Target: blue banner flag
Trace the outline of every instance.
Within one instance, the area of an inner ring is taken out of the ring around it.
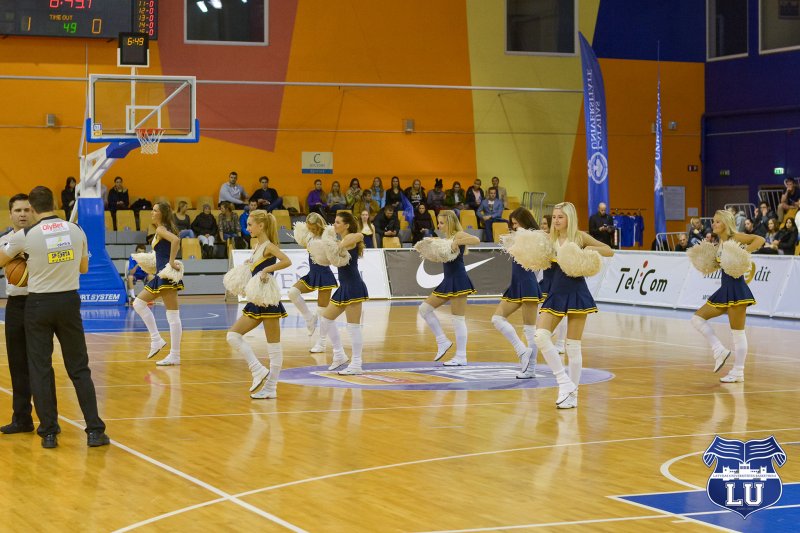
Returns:
[[[598,61],[591,47],[582,34],[579,34],[580,40],[584,98],[584,107],[586,142],[588,177],[588,207],[590,216],[597,208],[599,203],[609,204],[608,181],[608,154],[605,95],[602,75]]]
[[[656,234],[662,233],[666,233],[666,225],[665,210],[662,177],[662,124],[660,98],[660,75],[659,73],[657,88],[657,107],[655,127],[656,142],[655,149],[654,193],[654,204],[655,221],[654,226]]]

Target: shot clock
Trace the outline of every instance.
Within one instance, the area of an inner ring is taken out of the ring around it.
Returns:
[[[149,67],[149,36],[145,33],[120,33],[118,40],[118,66],[145,67]]]

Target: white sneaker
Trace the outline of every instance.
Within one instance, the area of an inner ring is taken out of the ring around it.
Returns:
[[[149,354],[147,355],[147,359],[151,358],[158,354],[161,349],[167,345],[166,341],[159,337],[159,339],[155,342],[151,341]]]
[[[326,345],[321,343],[322,342],[317,341],[309,350],[310,353],[321,353],[325,352],[326,348]]]
[[[453,345],[452,341],[447,340],[446,343],[441,344],[437,344],[437,353],[433,361],[439,361]]]
[[[311,320],[306,319],[306,327],[308,332],[308,336],[312,336],[317,328],[318,320],[318,316],[315,312],[312,316]]]
[[[348,363],[348,356],[343,352],[339,354],[334,353],[334,356],[331,365],[328,367],[329,371],[334,371]]]
[[[570,393],[564,401],[557,405],[557,408],[562,409],[570,409],[578,407],[578,394],[577,389]]]
[[[723,349],[722,351],[714,353],[714,362],[715,360],[714,371],[715,373],[719,371],[725,363],[730,355],[731,355],[731,351],[727,349]]]
[[[530,364],[527,370],[523,372],[518,372],[515,377],[518,379],[532,379],[536,377],[535,370],[535,364]]]
[[[253,399],[273,399],[277,398],[277,392],[276,388],[271,388],[267,386],[269,385],[265,385],[258,391],[249,395]]]
[[[339,375],[359,375],[363,374],[363,370],[361,366],[355,366],[351,364],[344,369],[338,372]]]
[[[444,361],[443,366],[453,367],[456,366],[467,366],[467,362],[466,358],[460,358],[457,356],[445,362]]]
[[[519,355],[521,373],[526,373],[530,366],[532,357],[534,352],[532,348],[526,348],[524,352]]]
[[[571,394],[577,390],[577,386],[571,381],[567,383],[563,384],[559,384],[559,388],[558,393],[556,404],[559,406],[568,399]]]
[[[177,366],[181,364],[180,356],[170,353],[167,357],[161,360],[156,362],[156,366]]]
[[[745,381],[743,373],[734,373],[734,371],[730,371],[726,376],[720,378],[720,382],[727,383],[740,383]]]
[[[252,392],[259,388],[264,382],[267,378],[270,372],[270,370],[262,365],[256,371],[252,373],[252,382],[249,391]]]

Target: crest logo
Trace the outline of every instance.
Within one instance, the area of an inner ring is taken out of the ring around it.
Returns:
[[[608,176],[608,163],[606,157],[600,152],[594,152],[592,155],[588,163],[588,173],[590,178],[598,185],[603,183]]]
[[[752,440],[745,442],[738,440],[729,440],[717,436],[703,455],[703,462],[710,467],[716,461],[716,468],[708,480],[707,493],[711,501],[717,505],[738,513],[744,520],[751,513],[770,507],[780,499],[782,492],[782,481],[774,469],[773,460],[780,468],[786,462],[787,458],[785,453],[773,436],[760,440]]]

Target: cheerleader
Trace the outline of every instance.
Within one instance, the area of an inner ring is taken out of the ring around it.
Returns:
[[[161,298],[166,309],[166,317],[170,332],[170,351],[167,357],[157,362],[157,366],[167,366],[180,365],[180,347],[182,331],[177,292],[184,289],[184,282],[165,279],[156,274],[133,301],[133,308],[143,321],[150,335],[150,350],[146,358],[151,359],[167,344],[159,334],[154,315],[148,305],[157,298]],[[151,219],[156,228],[152,246],[155,256],[156,272],[160,273],[168,265],[178,271],[181,267],[175,260],[181,244],[171,208],[167,202],[158,202],[153,206]]]
[[[596,313],[597,309],[584,277],[570,277],[562,269],[555,258],[550,268],[553,272],[548,294],[540,310],[534,340],[556,378],[559,388],[556,403],[557,407],[564,409],[577,407],[577,393],[581,375],[582,365],[581,340],[587,314]],[[613,251],[609,246],[578,230],[577,214],[574,205],[568,201],[554,205],[550,235],[558,257],[567,244],[572,243],[585,250],[592,250],[603,256],[609,257],[613,255]],[[566,348],[569,370],[568,376],[552,340],[552,333],[563,317],[568,317]]]
[[[288,290],[288,297],[304,318],[309,336],[313,335],[317,327],[319,316],[319,310],[324,309],[329,303],[332,289],[337,288],[337,282],[329,266],[325,266],[315,263],[309,253],[309,272],[299,280]],[[306,225],[309,232],[309,241],[301,244],[307,246],[312,239],[320,239],[327,224],[325,220],[319,213],[310,213],[306,219]],[[309,351],[313,353],[320,353],[326,350],[326,332],[321,329],[319,338]],[[318,292],[316,313],[312,313],[301,295],[309,293],[314,291]]]
[[[431,295],[420,305],[418,312],[431,329],[436,337],[437,351],[434,361],[439,361],[453,345],[444,333],[434,311],[448,301],[450,304],[456,340],[456,356],[442,364],[446,366],[463,366],[467,364],[467,346],[468,332],[465,320],[465,314],[467,303],[467,296],[476,292],[466,272],[463,258],[467,245],[478,245],[480,241],[477,237],[464,232],[454,212],[449,210],[441,210],[437,218],[438,229],[444,237],[453,241],[453,250],[459,249],[458,257],[449,262],[443,263],[444,279],[433,291]]]
[[[282,304],[261,307],[249,301],[244,307],[242,315],[229,330],[226,337],[228,344],[244,356],[252,376],[250,389],[252,399],[277,399],[277,384],[282,365],[282,348],[280,342],[280,319],[288,316]],[[260,243],[253,253],[250,260],[250,269],[253,276],[260,276],[264,279],[266,275],[291,266],[291,261],[278,247],[277,223],[273,215],[260,209],[251,212],[247,220],[247,230]],[[262,322],[267,340],[267,350],[269,358],[269,369],[263,366],[242,336],[257,327]],[[257,392],[252,392],[263,385]]]
[[[494,326],[513,346],[521,363],[521,371],[515,376],[519,379],[532,379],[535,375],[535,359],[532,360],[534,345],[535,325],[538,306],[543,300],[541,291],[534,272],[526,270],[515,260],[512,264],[512,277],[510,286],[501,297],[501,301],[491,319]],[[519,228],[534,230],[539,229],[529,209],[521,207],[514,210],[509,216],[512,228],[516,232]],[[507,319],[512,314],[522,308],[524,331],[527,343],[523,343],[512,326]]]
[[[368,209],[365,209],[360,212],[359,227],[361,232],[364,236],[364,242],[365,248],[369,248],[373,249],[377,247],[375,231],[375,227],[370,219],[370,213]]]
[[[333,294],[329,304],[322,312],[320,318],[321,330],[326,330],[333,347],[333,360],[328,370],[336,370],[348,363],[348,358],[344,351],[335,321],[344,311],[347,321],[347,328],[352,342],[352,359],[347,367],[339,371],[339,375],[362,375],[362,356],[363,342],[361,318],[362,302],[369,300],[367,289],[358,270],[358,258],[363,255],[364,246],[363,242],[364,236],[358,229],[358,223],[350,212],[343,211],[336,215],[334,229],[341,239],[338,243],[338,251],[347,251],[351,258],[346,265],[338,267],[339,287]]]
[[[559,354],[565,354],[565,340],[568,320],[566,316],[559,323],[553,332],[552,337],[553,342]],[[540,288],[542,292],[542,300],[546,299],[549,292],[554,270],[549,268],[541,271],[538,280]],[[541,231],[549,234],[553,216],[544,214],[539,225]],[[533,376],[533,369],[528,368],[532,378]]]
[[[704,336],[712,348],[715,363],[713,372],[718,372],[731,354],[731,350],[725,348],[707,321],[720,315],[727,314],[733,340],[734,367],[726,376],[719,378],[722,383],[744,382],[744,368],[748,345],[745,333],[746,308],[756,302],[743,276],[734,277],[723,270],[721,276],[721,287],[708,298],[706,303],[691,317],[691,325]],[[729,241],[746,246],[746,250],[751,253],[759,249],[764,245],[765,240],[762,236],[744,234],[736,231],[734,216],[726,210],[717,210],[713,218],[712,231],[719,239],[720,243],[717,248],[716,263],[720,263],[723,244]],[[749,267],[749,258],[746,259]]]

